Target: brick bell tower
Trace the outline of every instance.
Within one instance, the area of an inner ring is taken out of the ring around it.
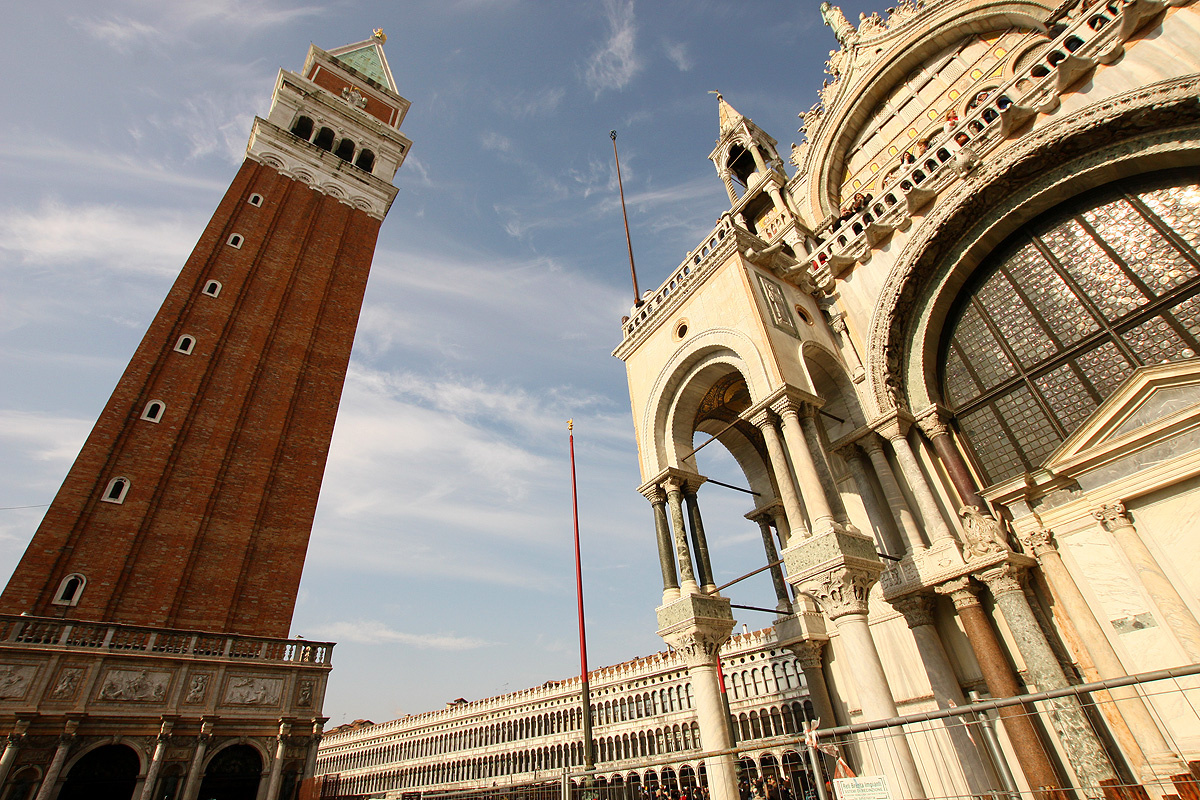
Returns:
[[[143,339],[0,598],[0,731],[11,734],[0,758],[0,797],[95,797],[100,775],[117,787],[111,798],[291,798],[313,766],[332,644],[287,639],[327,454],[379,228],[398,190],[390,182],[412,144],[399,130],[410,103],[397,93],[378,29],[370,39],[330,51],[311,46],[301,74],[280,70],[267,118],[255,118],[245,160]]]

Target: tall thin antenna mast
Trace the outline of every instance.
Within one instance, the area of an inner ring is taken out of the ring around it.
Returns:
[[[640,307],[643,303],[638,285],[630,235],[622,182],[619,160],[616,143],[617,135],[616,130],[610,130],[610,137],[613,143],[614,157],[616,165],[621,203],[630,262],[631,274],[635,298],[635,307]]]
[[[568,420],[571,469],[575,556],[579,637],[580,641],[583,752],[585,776],[585,783],[590,785],[591,773],[595,768],[592,738],[592,724],[590,712],[590,691],[586,647],[586,640],[580,548],[573,431],[573,420]]]

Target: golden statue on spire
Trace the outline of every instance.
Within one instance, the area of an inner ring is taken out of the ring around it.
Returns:
[[[386,44],[387,37],[382,28],[374,28],[373,31],[373,37],[379,40],[381,44]]]

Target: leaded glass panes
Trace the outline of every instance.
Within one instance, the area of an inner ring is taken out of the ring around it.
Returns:
[[[991,407],[986,405],[971,412],[959,415],[958,421],[967,439],[972,443],[980,466],[993,483],[1013,474],[1018,474],[1024,470],[1019,453]]]
[[[977,297],[995,326],[1023,365],[1027,366],[1041,362],[1056,352],[1058,348],[1039,323],[1038,315],[1032,313],[1003,270],[999,270],[978,289]]]
[[[1035,378],[1034,382],[1059,422],[1067,430],[1072,430],[1080,425],[1097,408],[1098,404],[1079,378],[1072,363],[1066,363],[1056,369]]]
[[[1031,465],[1039,464],[1062,442],[1061,438],[1028,388],[1022,384],[1011,392],[995,400],[995,408],[1015,438],[1023,454]],[[1016,472],[1023,471],[1018,468]]]
[[[1004,266],[1014,282],[1021,287],[1022,291],[1039,312],[1042,319],[1050,325],[1053,335],[1066,347],[1099,329],[1099,323],[1088,314],[1082,303],[1060,276],[1051,269],[1041,254],[1033,245],[1029,244],[1019,250]]]
[[[945,375],[945,383],[948,402],[957,405],[970,400],[979,395],[980,389],[976,381],[972,378],[956,348],[952,347],[947,356]]]
[[[1155,317],[1124,333],[1122,337],[1142,363],[1151,364],[1186,357],[1183,352],[1189,347],[1172,328],[1163,317]]]
[[[1104,314],[1106,318],[1112,320],[1122,316],[1145,302],[1146,297],[1119,267],[1073,218],[1042,234],[1040,239],[1052,252],[1069,275]]]
[[[1093,226],[1097,233],[1118,255],[1129,269],[1157,295],[1161,295],[1192,278],[1196,272],[1180,251],[1169,244],[1159,232],[1146,223],[1144,219],[1128,201],[1123,199],[1084,212],[1083,216]]]
[[[1194,249],[1200,249],[1200,185],[1193,183],[1149,191],[1140,194],[1140,199]]]
[[[1195,356],[1200,349],[1200,261],[1194,248],[1200,244],[1200,188],[1188,174],[1186,184],[1171,186],[1161,178],[1153,185],[1118,184],[1035,221],[1014,235],[1015,244],[997,250],[998,258],[980,268],[973,287],[960,298],[956,320],[948,326],[942,375],[943,397],[952,409],[986,482],[995,484],[1038,466],[1141,366]],[[1179,238],[1162,233],[1169,227]]]
[[[958,326],[955,339],[963,352],[970,354],[971,362],[975,374],[985,389],[990,388],[1015,375],[1015,369],[987,326],[977,309],[972,306],[966,309]]]

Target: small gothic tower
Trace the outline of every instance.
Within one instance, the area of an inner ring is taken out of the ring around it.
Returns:
[[[725,186],[732,205],[732,212],[745,229],[767,241],[785,240],[793,251],[803,253],[805,248],[795,249],[808,231],[798,227],[796,215],[784,199],[788,181],[783,162],[777,151],[777,141],[750,120],[737,111],[718,93],[719,135],[715,148],[709,156]]]
[[[390,182],[412,143],[398,130],[410,103],[398,94],[377,30],[371,39],[328,52],[311,45],[302,73],[280,71],[268,115],[254,120],[246,157],[121,378],[1,597],[0,726],[12,735],[0,761],[0,786],[37,783],[39,800],[84,796],[99,774],[122,782],[122,797],[288,797],[313,767],[332,644],[283,639],[288,635],[326,458],[379,228],[398,190]]]

